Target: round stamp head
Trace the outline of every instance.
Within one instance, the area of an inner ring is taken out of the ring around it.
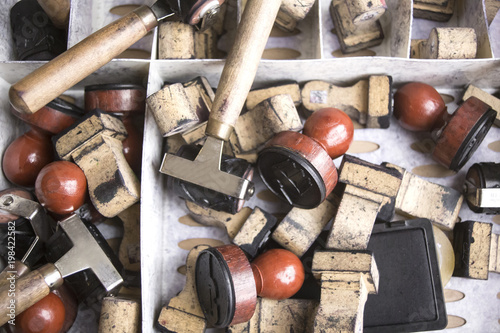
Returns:
[[[300,133],[289,131],[285,131],[276,135],[260,153],[257,162],[257,168],[264,183],[274,194],[296,207],[309,209],[318,206],[332,191],[337,181],[337,171],[332,159],[316,141]]]
[[[195,271],[195,280],[199,302],[208,323],[214,327],[219,328],[225,327],[248,321],[252,316],[255,310],[257,297],[255,283],[252,270],[250,264],[243,251],[237,245],[226,245],[207,249],[200,253],[197,259]]]
[[[433,158],[445,166],[452,170],[457,171],[463,167],[471,157],[481,143],[491,127],[496,117],[496,112],[483,102],[475,97],[470,97],[460,106],[450,118],[446,125],[442,129],[440,134],[436,142],[436,145],[432,154]]]

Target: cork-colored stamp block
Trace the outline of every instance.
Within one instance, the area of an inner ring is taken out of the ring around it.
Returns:
[[[125,158],[121,141],[126,135],[126,131],[119,119],[95,110],[54,138],[54,144],[59,157],[67,160],[71,158],[84,172],[87,179],[88,190],[91,201],[100,214],[106,217],[113,217],[139,201],[140,197],[140,183]]]
[[[198,300],[195,279],[195,267],[197,258],[200,252],[210,247],[206,245],[199,245],[192,249],[189,253],[186,260],[186,281],[185,286],[181,292],[169,301],[168,305],[162,308],[158,319],[158,323],[162,328],[172,332],[186,332],[190,333],[205,332],[206,326],[206,320]]]
[[[499,239],[499,235],[497,234],[492,234],[491,237],[490,255],[489,266],[489,271],[491,272],[500,273],[500,252]]]
[[[453,28],[445,27],[433,28],[427,40],[418,40],[414,42],[412,40],[412,50],[411,52],[412,58],[431,59],[472,59],[476,58],[477,48],[478,50],[477,37],[474,28],[457,27]]]
[[[314,322],[314,332],[340,332],[344,333],[349,332],[362,332],[363,328],[363,323],[364,307],[367,299],[368,293],[362,274],[355,272],[349,273],[323,273],[321,276],[321,299],[316,314]]]
[[[134,205],[125,210],[117,215],[123,224],[124,231],[122,240],[120,244],[118,255],[119,255],[119,259],[122,264],[124,269],[137,272],[140,271],[141,266],[140,259],[140,204],[134,204]]]
[[[185,91],[183,84],[179,83],[168,85],[166,85],[161,89],[148,97],[146,101],[155,119],[157,125],[162,135],[166,137],[183,132],[199,123],[199,118],[196,112],[196,110],[191,103]]]
[[[498,113],[495,120],[495,125],[500,126],[500,99],[473,85],[469,85],[466,90],[462,99],[464,101],[468,99],[469,97],[473,96],[477,98],[483,102],[487,104],[494,110]]]
[[[185,23],[172,21],[163,22],[159,27],[158,34],[158,59],[198,59],[215,58],[217,54],[217,38],[216,34],[212,29],[208,29],[202,32],[197,30],[194,26]]]
[[[360,24],[355,24],[352,20],[349,10],[349,2],[344,0],[332,0],[330,8],[330,14],[335,26],[337,35],[340,43],[341,49],[343,53],[350,53],[354,52],[381,44],[384,38],[383,30],[379,21],[367,20]]]
[[[366,286],[370,294],[377,294],[379,283],[379,273],[374,256],[370,251],[343,251],[321,250],[314,253],[312,265],[312,273],[318,280],[321,279],[321,274],[335,272],[357,272],[361,273],[365,281]]]
[[[287,94],[291,96],[295,106],[299,106],[302,102],[299,84],[296,82],[285,84],[264,88],[251,90],[248,94],[246,100],[245,105],[248,110],[251,110],[263,101],[274,96],[279,95]]]
[[[304,19],[311,9],[315,2],[314,0],[283,0],[276,19],[275,24],[286,31],[293,32],[298,22]]]
[[[454,237],[453,244],[455,255],[455,268],[453,274],[455,276],[486,280],[488,279],[488,275],[490,260],[491,237],[492,229],[491,223],[471,221],[465,221],[455,225],[453,232]]]
[[[56,152],[59,158],[65,160],[70,160],[73,153],[81,147],[86,145],[90,141],[97,136],[103,135],[109,137],[115,138],[121,141],[125,139],[127,135],[127,132],[121,120],[116,117],[100,111],[97,111],[90,113],[79,121],[62,132],[53,139]]]
[[[249,152],[257,149],[274,136],[274,135],[283,131],[297,131],[303,128],[298,112],[290,95],[284,95],[277,95],[264,100],[255,107],[239,117],[235,124],[234,131],[238,142],[239,152]]]
[[[98,333],[115,332],[140,332],[141,304],[138,300],[123,298],[118,296],[116,297],[104,297],[102,301],[102,305],[99,323]]]
[[[233,244],[238,245],[250,258],[254,258],[262,247],[267,241],[271,232],[277,221],[277,218],[269,213],[258,207],[255,207],[244,223],[236,234],[232,240]]]
[[[452,188],[430,182],[413,174],[398,166],[391,164],[384,164],[399,170],[404,173],[400,189],[397,195],[395,205],[396,212],[404,216],[420,218],[427,218],[433,223],[437,224],[440,228],[447,230],[452,230],[458,219],[458,214],[462,205],[464,198],[462,194]]]
[[[385,196],[360,188],[350,185],[346,185],[340,203],[327,239],[326,248],[340,250],[363,250],[367,248],[368,242],[377,216],[382,206],[390,203],[390,199]]]
[[[378,165],[371,163],[350,155],[346,154],[340,167],[339,180],[340,182],[362,188],[385,196],[389,198],[389,202],[381,206],[377,219],[386,221],[390,221],[394,215],[395,211],[395,205],[396,197],[400,188],[403,177],[403,173],[398,169],[385,165]]]
[[[298,257],[302,257],[318,237],[327,224],[335,216],[340,198],[337,197],[334,190],[318,207],[311,209],[304,209],[296,207],[292,208],[278,225],[272,234],[272,238],[283,247],[297,255]]]
[[[198,222],[204,225],[220,227],[226,229],[227,232],[230,239],[234,239],[240,229],[252,213],[252,209],[248,207],[243,207],[238,213],[234,214],[218,211],[198,205],[190,201],[186,201],[186,206],[189,211],[189,214]]]
[[[318,304],[317,300],[301,299],[293,299],[275,300],[264,298],[258,298],[256,309],[254,314],[248,322],[235,325],[229,327],[227,332],[234,333],[263,333],[286,332],[295,332],[312,333],[312,322],[314,319],[315,310]]]
[[[203,76],[199,76],[194,79],[187,82],[183,83],[184,90],[189,100],[191,105],[194,109],[197,115],[200,122],[208,120],[209,114],[211,110],[215,94],[207,79]]]
[[[323,81],[316,80],[307,82],[303,87],[301,91],[303,108],[309,113],[325,108],[330,107],[338,108],[348,114],[350,118],[356,120],[362,125],[368,128],[388,128],[390,124],[390,117],[392,113],[392,76],[371,76],[367,79],[361,80],[349,87],[344,87],[336,85]]]

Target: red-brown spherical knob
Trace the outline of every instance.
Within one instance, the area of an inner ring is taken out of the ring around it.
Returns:
[[[304,281],[305,274],[303,266],[299,258],[290,251],[282,249],[272,249],[258,256],[251,264],[257,289],[258,296],[274,299],[285,299],[294,295],[301,287]]]
[[[352,122],[348,115],[336,108],[324,108],[313,113],[304,124],[303,133],[304,134],[314,139],[321,144],[330,156],[330,157],[334,159],[344,154],[348,149],[353,139],[354,127]]]
[[[447,109],[441,95],[431,86],[427,84],[419,82],[414,82],[406,84],[396,91],[394,98],[394,115],[403,128],[413,131],[428,131],[440,127],[444,124],[444,119],[447,115]]]
[[[41,170],[36,180],[35,187],[35,193],[41,205],[51,212],[62,215],[70,213],[79,208],[85,201],[87,185],[86,178],[82,170],[76,164],[66,161],[58,161],[49,164]]]
[[[12,142],[7,148],[3,156],[2,167],[6,178],[11,182],[17,185],[27,187],[33,187],[37,176],[42,168],[54,160],[54,151],[50,136],[39,130],[33,128]]]
[[[52,293],[48,293],[50,294],[17,316],[15,323],[15,333],[59,333],[63,327],[65,316],[65,309],[63,303],[59,297]]]

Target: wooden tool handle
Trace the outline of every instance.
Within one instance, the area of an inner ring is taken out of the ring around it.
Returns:
[[[16,279],[26,274],[30,271],[29,268],[25,264],[20,261],[16,260],[12,267],[11,268],[9,263],[6,268],[0,273],[0,288],[4,287],[4,286],[9,284],[13,277]]]
[[[16,83],[10,88],[9,95],[12,106],[17,110],[24,113],[34,113],[68,89],[107,63],[117,55],[121,53],[138,40],[157,25],[157,18],[148,6],[141,6],[136,10],[115,21],[91,35],[53,60],[44,65]]]
[[[70,7],[70,0],[37,0],[39,4],[45,12],[54,25],[55,26],[60,29],[66,29],[69,21]]]
[[[213,124],[221,123],[228,125],[232,128],[236,122],[254,79],[260,60],[278,11],[281,4],[281,0],[249,0],[245,8],[241,22],[238,27],[236,39],[228,55],[220,80],[212,107],[209,124],[207,130],[207,134],[218,137],[222,139],[228,139],[218,135]]]
[[[4,324],[28,308],[36,303],[49,294],[50,288],[47,284],[43,275],[37,270],[36,270],[17,280],[16,284],[8,284],[0,289],[0,326]]]

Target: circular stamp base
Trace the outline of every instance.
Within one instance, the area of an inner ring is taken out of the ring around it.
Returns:
[[[319,144],[305,135],[295,132],[286,131],[276,135],[262,151],[259,155],[257,166],[261,177],[266,186],[276,195],[290,204],[297,207],[309,209],[318,206],[332,191],[337,181],[337,172],[333,161]]]
[[[457,109],[443,129],[437,140],[436,145],[432,154],[433,158],[443,165],[456,172],[464,166],[481,143],[491,127],[496,117],[496,112],[486,104],[474,97],[470,97]]]
[[[200,304],[208,323],[217,328],[225,327],[248,321],[252,316],[255,310],[257,298],[255,282],[250,264],[243,251],[237,245],[226,245],[207,249],[199,254],[196,264],[195,278],[198,297]]]

